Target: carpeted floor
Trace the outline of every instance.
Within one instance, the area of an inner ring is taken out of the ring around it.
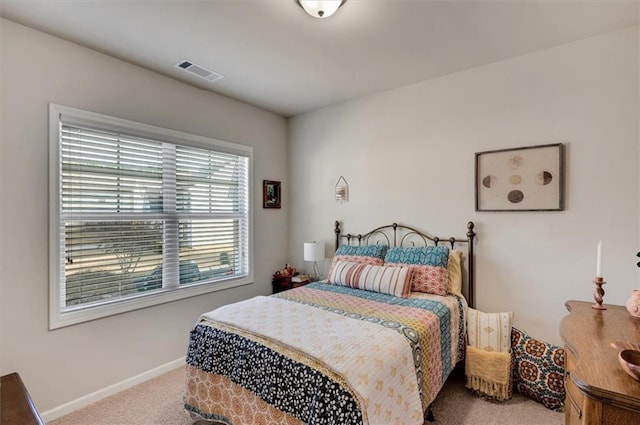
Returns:
[[[184,368],[179,368],[158,377],[112,396],[65,416],[52,421],[47,425],[192,425],[192,421],[182,407],[182,395],[184,383]],[[549,410],[537,403],[516,393],[512,400],[501,404],[488,402],[473,396],[464,387],[463,377],[455,373],[449,379],[434,403],[433,409],[436,421],[433,425],[559,425],[564,424],[564,415]]]

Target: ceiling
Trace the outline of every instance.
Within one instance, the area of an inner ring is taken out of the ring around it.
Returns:
[[[493,1],[371,0],[349,0],[332,17],[321,19],[310,17],[292,0],[72,0],[0,0],[0,16],[80,44],[204,89],[219,93],[285,116],[290,116],[337,103],[517,56],[633,25],[638,25],[638,2],[609,0],[594,1],[512,0]],[[178,69],[174,65],[184,58],[225,76],[212,83]]]

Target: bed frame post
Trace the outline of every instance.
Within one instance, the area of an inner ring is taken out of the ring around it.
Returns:
[[[467,233],[466,233],[468,244],[468,303],[471,308],[475,307],[474,292],[475,283],[474,266],[474,239],[476,235],[475,230],[474,232],[475,224],[470,220],[467,225]]]
[[[335,249],[336,251],[339,247],[340,239],[341,228],[340,230],[340,223],[339,221],[335,221],[334,226],[335,226],[334,230],[335,236]]]

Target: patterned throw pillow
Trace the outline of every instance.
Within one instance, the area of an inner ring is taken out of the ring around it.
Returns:
[[[564,410],[566,392],[564,384],[565,362],[565,352],[563,348],[536,340],[516,328],[512,328],[511,337],[511,344],[513,352],[515,385],[518,392],[542,404],[549,409],[557,411]]]
[[[330,277],[330,281],[335,284],[360,289],[406,298],[410,295],[410,286],[412,271],[411,267],[399,267],[379,266],[360,263],[355,263],[344,261],[337,261]]]
[[[468,345],[483,350],[493,352],[511,352],[511,333],[513,316],[513,312],[490,313],[486,313],[468,307],[467,320],[467,325]]]
[[[354,263],[359,263],[377,265],[383,265],[385,256],[388,247],[384,245],[370,245],[366,246],[342,245],[337,249],[328,273],[329,279],[329,283],[333,283],[331,280],[331,276],[336,263],[339,261],[346,261]]]
[[[449,249],[445,246],[428,246],[426,247],[393,247],[388,250],[385,257],[385,264],[399,266],[411,266],[414,270],[412,285],[412,291],[419,292],[424,292],[439,295],[447,295],[448,271]]]

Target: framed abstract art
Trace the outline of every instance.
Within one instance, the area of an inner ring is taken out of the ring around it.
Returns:
[[[563,187],[564,183],[564,144],[553,144],[479,152],[475,154],[475,211],[560,211],[564,209]]]

